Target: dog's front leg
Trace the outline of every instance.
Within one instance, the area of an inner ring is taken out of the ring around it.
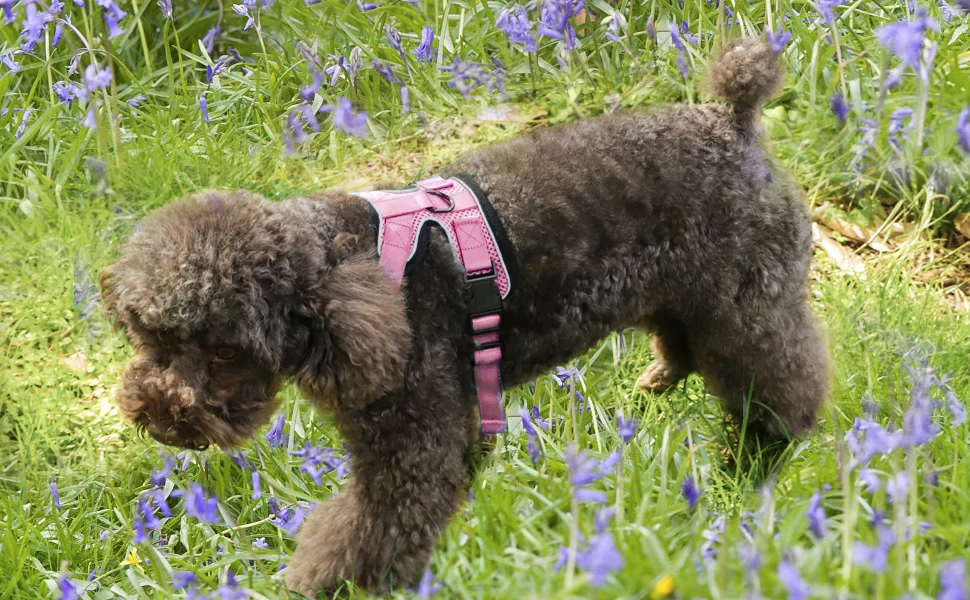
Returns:
[[[421,382],[410,381],[408,391],[392,394],[365,408],[338,413],[338,426],[353,448],[352,471],[346,488],[313,511],[300,532],[297,550],[285,573],[288,588],[306,594],[339,589],[348,580],[371,590],[413,584],[420,578],[437,538],[456,510],[457,501],[469,478],[464,458],[474,435],[468,425],[469,405],[463,401],[455,382],[444,380],[445,376],[428,372]]]

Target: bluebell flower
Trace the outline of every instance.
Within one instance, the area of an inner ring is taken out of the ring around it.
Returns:
[[[692,475],[688,475],[681,485],[681,491],[686,500],[687,500],[689,509],[693,510],[698,504],[701,492]]]
[[[252,463],[248,460],[240,449],[232,448],[225,450],[225,453],[232,461],[236,466],[249,470],[254,470]]]
[[[468,62],[462,60],[459,56],[455,56],[453,64],[441,66],[441,70],[451,72],[452,76],[448,86],[457,89],[466,99],[470,97],[471,91],[476,88],[487,83],[488,79],[480,63]]]
[[[822,498],[821,492],[816,490],[811,499],[807,510],[807,514],[810,530],[816,539],[820,539],[824,538],[826,531],[826,514],[821,502]]]
[[[337,457],[332,448],[319,448],[315,446],[309,441],[307,441],[305,447],[300,450],[292,452],[293,456],[299,456],[304,459],[299,471],[309,474],[317,485],[322,485],[322,475],[332,472],[336,470],[338,479],[344,476],[344,461]]]
[[[604,474],[597,469],[597,461],[588,456],[586,452],[577,450],[575,443],[566,448],[565,457],[566,462],[570,475],[569,477],[571,485],[575,487],[580,487],[588,485],[602,478]]]
[[[881,479],[875,471],[866,468],[866,469],[859,469],[859,479],[866,484],[869,493],[875,493],[880,489],[882,484]]]
[[[386,38],[393,49],[401,56],[402,60],[406,62],[406,56],[402,46],[400,33],[398,31],[392,24],[385,24],[385,32]]]
[[[16,73],[20,70],[21,66],[14,58],[14,52],[8,52],[0,56],[0,64],[3,64],[12,74]]]
[[[700,39],[689,31],[689,26],[686,20],[682,20],[680,26],[680,32],[684,40],[696,46],[704,41],[702,35]]]
[[[551,427],[550,423],[546,420],[541,418],[540,413],[538,406],[533,405],[531,409],[531,413],[532,421],[538,426],[546,431],[550,431]]]
[[[766,31],[766,38],[769,49],[775,54],[781,54],[784,50],[792,36],[791,33],[780,27],[776,33],[769,30]]]
[[[305,520],[306,514],[304,510],[299,505],[283,509],[278,501],[275,497],[271,497],[268,503],[272,514],[271,521],[285,531],[288,535],[293,536],[297,533]]]
[[[636,433],[639,425],[638,421],[634,419],[626,419],[621,415],[617,414],[618,431],[622,441],[625,443],[629,443]]]
[[[269,546],[264,537],[260,537],[255,539],[252,543],[252,548],[263,549],[268,549]]]
[[[171,474],[175,463],[172,457],[168,456],[165,459],[162,469],[157,471],[153,471],[150,477],[150,483],[154,486],[160,488],[164,486],[167,479]]]
[[[178,590],[182,590],[198,583],[198,579],[196,574],[192,572],[182,571],[173,571],[171,575],[173,589]]]
[[[391,83],[401,85],[402,81],[389,65],[381,61],[375,59],[371,62],[373,67],[383,78]]]
[[[123,30],[119,26],[119,22],[128,14],[118,7],[113,0],[96,0],[97,5],[102,8],[102,18],[105,25],[108,29],[108,39],[113,39],[122,34]]]
[[[677,51],[677,55],[676,62],[678,70],[683,79],[687,79],[689,72],[689,68],[686,56],[686,49],[682,41],[675,25],[671,23],[668,29],[671,37],[671,41]]]
[[[210,118],[208,108],[208,104],[206,98],[207,91],[204,91],[201,95],[199,99],[199,105],[202,115],[204,122],[210,122]]]
[[[594,531],[599,534],[602,534],[606,529],[613,517],[617,509],[613,507],[604,507],[596,511],[594,518]]]
[[[433,51],[434,33],[433,27],[426,26],[422,28],[421,33],[420,42],[417,48],[413,51],[417,59],[422,62],[428,62],[432,60],[434,55]]]
[[[64,30],[63,23],[60,21],[58,21],[51,39],[51,47],[56,48],[61,40],[63,36]]]
[[[624,564],[623,556],[617,549],[612,535],[608,533],[603,533],[592,538],[587,548],[577,554],[576,559],[577,566],[591,575],[590,584],[594,587],[600,587],[605,584],[609,575],[623,568]]]
[[[54,506],[57,508],[61,508],[61,501],[57,484],[56,479],[52,479],[49,485],[50,491],[53,501]]]
[[[427,599],[432,597],[441,589],[441,585],[434,583],[435,578],[430,568],[426,568],[415,592],[417,598]]]
[[[58,593],[57,600],[78,600],[79,596],[75,587],[68,574],[62,574],[58,580]]]
[[[410,111],[409,90],[407,86],[401,86],[400,90],[402,106],[402,115],[407,115]]]
[[[954,16],[955,16],[953,8],[944,0],[939,0],[938,4],[940,9],[941,15],[945,23],[950,23]]]
[[[890,527],[883,525],[878,525],[878,543],[874,546],[870,546],[860,541],[855,542],[853,547],[852,558],[854,564],[865,567],[874,572],[883,572],[887,569],[888,563],[888,554],[895,542],[895,535]]]
[[[620,43],[621,41],[620,37],[623,33],[621,29],[626,28],[626,20],[620,12],[616,11],[613,14],[606,32],[605,37],[610,41]]]
[[[376,9],[379,5],[377,3],[369,2],[362,2],[362,0],[357,0],[357,5],[359,9],[363,12],[365,12]]]
[[[923,73],[920,66],[920,57],[927,29],[939,30],[939,25],[935,20],[927,16],[925,10],[921,9],[914,21],[904,21],[891,23],[876,29],[874,33],[881,44],[888,50],[900,58],[904,64],[912,68],[923,77]]]
[[[850,108],[850,104],[845,101],[841,91],[837,91],[832,97],[830,103],[831,109],[833,113],[841,124],[846,121]]]
[[[251,497],[252,500],[256,500],[260,498],[262,493],[261,491],[260,478],[258,471],[254,469],[251,474],[253,490],[253,493]]]
[[[838,17],[834,11],[835,8],[845,3],[846,0],[818,0],[816,3],[816,9],[822,17],[824,22],[830,26],[834,26]]]
[[[17,1],[18,0],[0,0],[0,7],[3,11],[5,16],[6,24],[13,23],[16,19],[16,15],[13,13],[12,8]]]
[[[811,593],[811,587],[804,581],[795,565],[787,557],[778,564],[777,573],[779,580],[787,591],[789,600],[803,600],[809,597]]]
[[[201,485],[197,483],[192,483],[189,490],[185,495],[186,505],[186,515],[208,523],[218,523],[220,520],[218,513],[218,500],[214,497],[207,498]]]
[[[255,25],[255,16],[259,9],[254,0],[244,0],[242,4],[233,4],[231,9],[239,15],[246,17],[248,21],[244,24],[243,31],[247,30]],[[257,27],[257,32],[260,30]]]
[[[350,100],[344,97],[339,97],[336,105],[326,105],[320,108],[320,112],[332,112],[334,117],[334,126],[336,129],[357,137],[367,137],[368,133],[367,126],[367,114],[363,111],[355,112]]]
[[[214,45],[221,32],[221,23],[217,22],[214,26],[209,29],[203,37],[201,41],[207,52],[210,56],[214,51]]]
[[[717,516],[713,520],[708,528],[702,534],[705,540],[700,549],[701,559],[709,564],[715,560],[718,554],[718,544],[725,527],[725,518],[722,516]]]
[[[559,40],[566,40],[568,36],[575,36],[575,31],[569,23],[570,19],[584,9],[584,0],[547,0],[543,3],[536,34]]]
[[[939,578],[940,586],[940,590],[936,600],[967,600],[970,596],[970,589],[968,589],[967,567],[965,559],[955,559],[944,564],[941,569]]]
[[[915,398],[903,416],[903,442],[906,447],[920,446],[929,443],[940,431],[940,427],[932,421],[932,403],[928,396]]]
[[[283,429],[286,421],[284,413],[280,412],[277,416],[272,427],[265,437],[266,440],[269,446],[274,447],[281,447],[285,445],[285,441]]]
[[[83,101],[89,101],[92,97],[94,92],[107,87],[112,83],[112,75],[109,69],[100,69],[94,64],[86,66],[83,78],[84,85],[77,90],[77,97]]]
[[[961,111],[959,115],[956,130],[958,138],[958,145],[965,152],[970,153],[970,106],[965,106]]]
[[[519,4],[515,4],[511,9],[507,8],[502,10],[496,22],[496,27],[503,32],[511,43],[522,45],[527,52],[533,52],[537,51],[538,47],[537,41],[531,31],[532,23],[529,18],[527,10]]]
[[[166,19],[171,19],[173,12],[172,0],[156,0],[162,15]]]
[[[232,570],[227,570],[225,583],[217,588],[214,593],[218,594],[221,600],[247,600],[248,596],[245,590],[240,588]]]
[[[45,11],[39,11],[34,2],[29,2],[25,4],[25,15],[22,25],[23,28],[21,33],[22,37],[21,48],[24,53],[30,53],[43,37],[47,25],[54,17]]]
[[[886,486],[889,501],[894,504],[898,502],[906,502],[910,482],[908,473],[905,471],[901,471],[888,480]]]

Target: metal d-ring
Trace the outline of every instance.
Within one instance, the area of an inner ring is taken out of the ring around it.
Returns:
[[[438,208],[434,206],[430,206],[428,210],[435,213],[444,213],[451,212],[455,207],[455,200],[448,195],[438,190],[426,190],[426,192],[443,199],[448,202],[448,206],[444,208]]]

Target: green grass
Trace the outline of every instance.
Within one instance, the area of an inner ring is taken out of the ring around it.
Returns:
[[[187,470],[170,477],[166,493],[198,481],[219,499],[223,523],[212,526],[186,516],[179,500],[151,544],[132,544],[134,507],[163,461],[156,443],[136,437],[109,399],[130,350],[87,297],[88,279],[113,257],[113,249],[139,216],[175,197],[207,186],[245,187],[277,199],[331,185],[362,187],[383,177],[405,181],[427,174],[467,148],[507,137],[529,127],[666,102],[704,100],[699,75],[727,19],[705,2],[617,3],[628,24],[618,44],[605,39],[610,4],[590,3],[597,17],[580,32],[580,48],[558,66],[559,43],[544,38],[538,54],[525,54],[492,26],[503,2],[391,2],[366,14],[343,0],[325,0],[316,6],[281,0],[261,12],[261,33],[241,30],[245,19],[223,5],[222,29],[211,58],[197,41],[219,20],[218,4],[176,4],[174,20],[163,20],[154,1],[125,4],[124,34],[105,42],[98,5],[64,8],[92,48],[82,54],[81,71],[93,60],[115,73],[111,87],[100,93],[96,128],[80,124],[88,105],[58,103],[49,86],[62,79],[82,41],[71,31],[51,50],[52,25],[33,56],[17,55],[21,71],[0,76],[0,227],[0,574],[0,598],[46,597],[65,573],[91,598],[170,596],[170,571],[193,570],[206,593],[223,582],[229,567],[255,598],[284,596],[276,571],[294,549],[294,540],[269,521],[268,496],[286,503],[322,501],[343,483],[332,476],[318,488],[288,452],[306,442],[340,448],[333,423],[314,415],[291,388],[284,391],[289,447],[270,449],[262,438],[243,449],[262,475],[263,497],[253,501],[250,473],[216,451],[194,456]],[[911,400],[903,355],[916,347],[961,399],[970,395],[966,355],[970,326],[967,316],[948,313],[939,284],[915,285],[910,270],[921,247],[914,239],[899,251],[871,264],[864,280],[843,276],[819,254],[812,288],[815,305],[830,334],[836,383],[818,431],[789,447],[760,450],[738,441],[697,377],[662,397],[635,391],[633,381],[650,360],[648,338],[626,332],[624,352],[615,337],[577,361],[589,410],[570,421],[570,395],[547,378],[508,393],[509,413],[537,405],[545,418],[568,418],[539,438],[544,458],[534,467],[517,417],[473,484],[473,497],[442,536],[431,565],[447,597],[649,597],[657,582],[671,574],[678,597],[742,598],[751,588],[770,598],[786,596],[776,567],[787,556],[819,597],[883,598],[936,596],[943,564],[970,555],[970,477],[966,425],[954,427],[943,409],[935,413],[942,432],[926,446],[872,460],[883,479],[904,469],[913,476],[906,500],[890,506],[885,489],[871,495],[849,467],[845,436],[867,397],[882,406],[877,421],[898,426]],[[929,36],[938,49],[924,117],[906,123],[895,151],[886,129],[892,110],[919,107],[920,85],[912,72],[879,102],[884,69],[898,65],[873,39],[874,28],[909,14],[904,5],[858,1],[838,8],[838,48],[805,2],[733,6],[746,32],[758,32],[787,11],[802,14],[785,25],[794,35],[784,54],[790,73],[787,90],[766,112],[775,151],[797,175],[813,201],[831,200],[862,225],[890,218],[916,221],[923,235],[948,232],[953,214],[969,210],[968,158],[956,147],[956,117],[970,94],[968,17],[958,16]],[[626,565],[596,589],[581,570],[572,577],[552,568],[575,526],[587,538],[593,535],[594,506],[574,510],[563,456],[572,442],[600,459],[623,447],[620,469],[595,484],[618,510],[609,527]],[[285,117],[309,78],[296,42],[317,43],[320,58],[361,48],[362,72],[318,93],[315,105],[348,96],[369,115],[370,137],[364,141],[333,130],[330,117],[320,115],[322,128],[291,156],[284,154]],[[468,100],[449,87],[445,66],[456,56],[487,63],[494,54],[507,68],[505,96],[477,89]],[[898,535],[885,573],[874,573],[850,560],[855,542],[876,543],[872,511],[883,510]],[[436,28],[435,60],[423,65],[408,54],[409,72],[383,37],[386,23],[397,25],[409,54],[423,24]],[[672,20],[716,35],[688,49],[692,72],[686,83],[678,75],[665,24]],[[374,57],[389,63],[409,82],[412,111],[402,116],[399,90],[368,67]],[[810,497],[822,489],[827,534],[819,541],[807,529]],[[245,57],[207,84],[203,69],[231,46]],[[881,132],[859,165],[860,117],[882,120]],[[618,412],[641,420],[636,438],[622,445],[613,419]],[[829,111],[829,98],[843,87],[854,109],[843,125]],[[689,510],[680,486],[691,475],[704,491],[697,509]],[[0,26],[0,55],[19,46],[19,25]],[[503,123],[480,118],[499,103],[510,105]],[[743,558],[752,546],[760,556],[759,568],[747,572]],[[206,88],[211,121],[203,122],[197,100]],[[659,44],[647,43],[647,19],[659,24]],[[56,478],[63,506],[55,508],[48,485]],[[909,522],[934,525],[905,539]],[[721,515],[725,526],[712,545],[711,527]],[[132,111],[125,102],[141,94],[148,99]],[[23,108],[32,109],[18,138]],[[937,470],[938,486],[922,479]],[[263,536],[269,549],[252,547]]]

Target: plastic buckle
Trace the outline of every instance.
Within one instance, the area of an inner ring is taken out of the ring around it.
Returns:
[[[493,264],[490,272],[485,274],[465,277],[466,287],[466,295],[469,316],[473,319],[480,316],[500,313],[502,309],[502,297],[496,281],[497,274]]]

